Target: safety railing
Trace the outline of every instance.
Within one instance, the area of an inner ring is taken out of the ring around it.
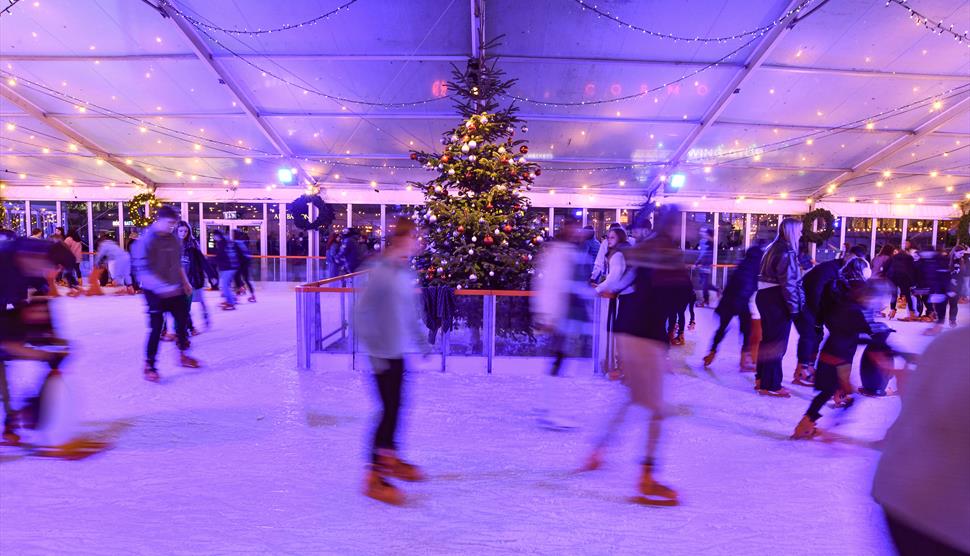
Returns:
[[[535,294],[531,291],[491,290],[455,290],[455,320],[452,328],[433,335],[429,340],[440,359],[440,371],[447,371],[450,362],[460,358],[466,365],[482,367],[485,373],[492,373],[498,363],[506,364],[510,367],[521,368],[524,361],[545,361],[552,354],[551,336],[533,329],[529,309],[529,298]],[[366,284],[367,274],[360,272],[301,285],[296,288],[297,348],[298,367],[304,369],[340,366],[358,368],[362,351],[355,332],[353,311],[357,294]],[[604,373],[604,364],[612,360],[612,339],[608,338],[605,323],[608,299],[593,297],[589,301],[592,312],[592,321],[587,333],[574,340],[569,359],[591,360],[590,365],[594,373]]]

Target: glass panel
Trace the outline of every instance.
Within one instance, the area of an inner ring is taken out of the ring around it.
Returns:
[[[587,209],[587,218],[586,220],[587,226],[592,226],[594,231],[594,237],[601,241],[605,239],[606,233],[610,225],[616,221],[616,209]]]
[[[684,257],[685,262],[693,263],[697,260],[699,251],[699,245],[701,238],[701,231],[705,229],[712,233],[713,229],[713,213],[705,212],[687,212]]]
[[[19,236],[24,236],[28,235],[28,226],[25,211],[25,201],[3,201],[4,211],[3,221],[0,223],[0,227],[11,230]]]
[[[919,251],[929,248],[932,244],[933,224],[933,220],[925,219],[911,219],[907,221],[907,242],[915,249]]]
[[[189,205],[187,222],[189,223],[195,238],[200,238],[201,234],[200,204],[196,202],[191,202]]]
[[[621,209],[619,221],[621,225],[623,225],[629,236],[632,235],[632,240],[635,242],[643,239],[643,228],[633,228],[634,223],[637,222],[640,212],[644,209]],[[679,243],[679,231],[676,238]]]
[[[876,254],[878,255],[883,246],[889,244],[896,248],[900,248],[902,240],[903,219],[877,219],[876,242]]]
[[[287,210],[286,220],[287,218],[287,256],[307,256],[308,252],[308,247],[307,232],[297,227],[294,223],[293,215]]]
[[[278,203],[269,203],[267,209],[267,254],[270,256],[276,256],[280,255],[280,230],[279,226],[280,206]]]
[[[125,218],[124,228],[126,244],[130,243],[130,238],[137,237],[132,234],[142,231],[133,224],[132,215],[133,208],[130,203],[125,202],[124,205],[124,220]],[[144,214],[144,206],[138,208],[138,214]],[[176,210],[180,210],[177,207]]]
[[[744,251],[744,238],[745,214],[737,213],[720,213],[718,225],[718,264],[735,264],[743,257]]]
[[[957,229],[959,221],[957,220],[940,220],[938,224],[937,239],[937,249],[949,249],[955,246],[958,238]]]
[[[837,258],[841,252],[841,248],[839,244],[842,223],[843,219],[838,217],[834,220],[833,227],[834,233],[832,237],[822,245],[816,247],[816,252],[815,259],[817,263],[828,261]]]
[[[206,244],[207,252],[210,256],[214,256],[216,250],[214,237],[213,235],[216,230],[220,231],[227,239],[231,238],[230,230],[228,225],[206,224],[206,235],[207,233]]]
[[[457,321],[449,336],[448,354],[457,355],[480,355],[484,353],[483,344],[484,340],[483,327],[483,296],[477,295],[461,295],[455,297]],[[440,347],[440,333],[436,344]]]
[[[750,232],[750,245],[756,245],[761,243],[765,246],[776,238],[781,215],[771,214],[751,214]]]
[[[204,203],[203,208],[205,219],[249,220],[263,220],[263,203],[250,203],[228,202],[226,203]]]
[[[103,233],[109,238],[116,241],[118,240],[118,202],[92,202],[93,230],[96,244],[98,236]],[[98,245],[94,245],[92,250],[96,250]]]
[[[845,243],[852,247],[859,245],[863,245],[868,253],[871,246],[872,218],[850,217],[846,217],[846,230]]]
[[[354,204],[352,207],[352,215],[351,226],[357,228],[361,235],[362,241],[366,242],[367,252],[370,253],[380,249],[383,232],[380,225],[381,205],[371,204]]]
[[[65,226],[68,235],[73,237],[82,244],[82,251],[90,251],[88,243],[87,202],[65,201],[61,203],[61,221]]]
[[[497,296],[496,301],[496,323],[495,356],[519,356],[538,357],[546,355],[549,351],[550,336],[543,334],[537,334],[532,328],[531,315],[528,297],[517,297]]]
[[[396,221],[400,218],[405,218],[410,219],[415,205],[386,205],[385,210],[387,233],[386,243],[389,245],[390,241],[389,237],[394,231],[396,227]]]
[[[56,203],[52,201],[31,201],[30,206],[30,224],[31,232],[35,229],[40,229],[42,232],[42,237],[48,238],[55,233],[55,228],[57,225]]]
[[[582,219],[582,209],[576,208],[554,208],[553,235],[558,234],[562,226],[564,219],[568,217],[572,217],[579,221]]]

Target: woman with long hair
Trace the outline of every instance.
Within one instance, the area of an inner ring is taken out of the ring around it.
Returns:
[[[190,333],[194,335],[198,333],[191,318],[191,309],[192,303],[200,303],[206,328],[210,328],[210,317],[203,293],[207,277],[211,277],[214,273],[201,251],[199,245],[192,232],[190,225],[184,221],[179,221],[176,227],[176,235],[182,243],[182,254],[181,259],[182,265],[193,291],[188,297],[189,312],[188,327]]]
[[[761,262],[756,302],[762,323],[762,338],[759,346],[755,385],[759,394],[777,397],[790,397],[790,392],[782,386],[782,362],[786,353],[793,320],[804,308],[804,294],[800,285],[801,273],[796,250],[802,234],[802,222],[794,218],[784,218],[780,224],[776,238],[767,248]]]
[[[624,302],[624,298],[633,291],[632,285],[622,288],[617,287],[626,270],[626,265],[623,248],[629,246],[626,233],[622,228],[617,227],[610,230],[607,236],[607,250],[605,256],[604,270],[606,277],[604,281],[595,287],[597,294],[617,294],[609,298],[607,322],[607,333],[610,338],[617,314],[618,305]],[[610,360],[606,365],[610,378],[618,379],[621,371],[617,368],[616,361]]]

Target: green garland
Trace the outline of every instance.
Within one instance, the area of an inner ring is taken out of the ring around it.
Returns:
[[[835,233],[834,227],[835,217],[830,211],[822,208],[818,208],[802,216],[803,228],[802,233],[802,237],[806,242],[821,245],[833,237]],[[824,221],[824,228],[818,231],[812,231],[813,224],[820,220]]]
[[[970,243],[970,201],[962,205],[963,213],[958,223],[957,238],[958,243],[966,245]]]
[[[146,192],[135,195],[126,205],[128,216],[136,228],[144,228],[150,225],[153,221],[153,211],[163,203],[151,192]],[[146,212],[146,202],[148,207]]]

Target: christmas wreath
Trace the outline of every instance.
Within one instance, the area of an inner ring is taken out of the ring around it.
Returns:
[[[334,218],[334,210],[322,198],[317,195],[302,195],[287,205],[288,212],[293,216],[295,226],[303,230],[314,230],[329,226],[332,222]],[[311,221],[308,214],[308,209],[311,204],[316,208],[317,215],[315,219]]]
[[[964,204],[964,212],[959,220],[957,232],[957,241],[960,243],[965,245],[970,243],[970,203]]]
[[[835,232],[834,228],[835,216],[829,210],[818,208],[802,216],[803,227],[802,236],[806,242],[821,245],[825,242],[833,237]],[[817,231],[813,231],[813,224],[820,220],[824,221],[824,227]]]
[[[135,195],[127,204],[127,211],[130,219],[135,227],[140,228],[144,228],[148,226],[153,222],[152,213],[154,209],[161,205],[161,201],[151,192],[146,192]]]

